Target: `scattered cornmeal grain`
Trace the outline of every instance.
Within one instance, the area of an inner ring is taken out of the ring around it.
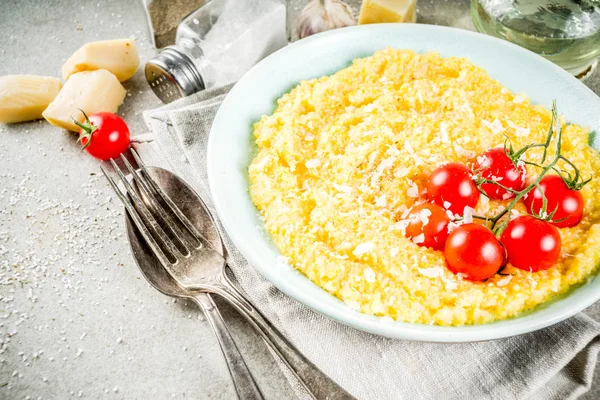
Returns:
[[[408,50],[384,49],[369,57],[355,60],[351,66],[330,76],[303,82],[279,99],[275,111],[255,124],[254,133],[259,150],[249,168],[251,195],[274,242],[290,264],[326,290],[361,312],[411,322],[444,325],[478,324],[516,316],[568,290],[594,274],[600,262],[600,156],[588,144],[588,129],[564,123],[563,153],[579,167],[584,177],[595,177],[582,191],[585,201],[585,214],[581,223],[572,229],[560,229],[563,244],[561,257],[557,265],[545,271],[532,273],[508,267],[513,276],[497,275],[485,282],[467,282],[447,270],[442,252],[418,246],[406,238],[398,221],[423,193],[424,180],[435,167],[447,162],[472,163],[478,154],[503,143],[507,134],[516,149],[530,142],[543,142],[550,124],[550,112],[545,107],[532,105],[525,95],[512,93],[464,58],[443,58],[434,53],[420,55]],[[491,215],[506,202],[491,201],[482,196],[476,210],[478,214]],[[540,155],[528,151],[528,159]]]

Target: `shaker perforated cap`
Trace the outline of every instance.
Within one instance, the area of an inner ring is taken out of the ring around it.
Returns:
[[[164,103],[169,103],[173,101],[197,92],[205,88],[202,78],[190,57],[175,46],[168,46],[161,51],[158,55],[148,61],[145,66],[145,72],[146,78],[150,86],[159,99]]]

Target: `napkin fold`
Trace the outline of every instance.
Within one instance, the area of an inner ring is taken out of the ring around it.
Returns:
[[[533,333],[487,342],[456,344],[425,343],[390,339],[370,334],[345,326],[316,313],[280,292],[248,263],[235,247],[219,223],[219,228],[228,252],[228,263],[239,285],[253,304],[303,353],[316,365],[358,399],[563,399],[576,398],[590,388],[600,346],[600,324],[583,314],[579,314],[563,322]],[[212,213],[216,216],[209,190],[206,171],[206,147],[212,121],[230,86],[199,93],[143,114],[151,133],[138,137],[137,149],[149,165],[161,166],[175,172],[188,182],[204,200]]]

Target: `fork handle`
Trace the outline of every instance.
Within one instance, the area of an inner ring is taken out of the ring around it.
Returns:
[[[262,400],[263,396],[252,376],[228,329],[216,305],[210,295],[206,293],[197,293],[193,298],[202,309],[217,338],[222,352],[227,364],[237,395],[240,400]]]
[[[353,400],[353,397],[319,369],[302,354],[267,320],[261,314],[249,301],[245,299],[234,285],[225,277],[214,293],[221,295],[241,313],[259,333],[273,352],[299,381],[311,397],[318,400]]]

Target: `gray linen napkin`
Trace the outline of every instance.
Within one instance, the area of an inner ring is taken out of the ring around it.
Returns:
[[[228,262],[239,284],[252,302],[297,348],[326,373],[359,399],[558,399],[575,398],[589,389],[600,346],[600,324],[582,314],[540,331],[506,339],[479,343],[451,344],[424,343],[389,339],[365,333],[342,325],[314,312],[280,292],[247,263],[220,226],[229,257]],[[145,111],[144,116],[151,133],[140,139],[151,139],[136,146],[149,165],[160,165],[177,173],[192,185],[214,213],[206,175],[206,146],[212,119],[230,86],[200,93],[152,111]]]

